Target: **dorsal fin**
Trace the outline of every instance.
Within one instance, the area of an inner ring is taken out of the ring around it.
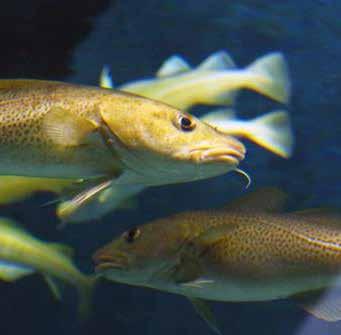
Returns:
[[[236,67],[236,65],[229,54],[227,52],[223,51],[219,51],[214,53],[208,57],[201,63],[199,65],[196,70],[218,70],[218,71],[237,68]]]
[[[236,200],[231,202],[224,207],[224,209],[234,211],[239,211],[272,212],[280,212],[284,208],[287,198],[287,194],[277,188],[273,187],[265,187],[245,195]]]
[[[191,67],[182,57],[177,55],[172,55],[174,56],[169,57],[161,66],[157,72],[156,75],[158,78],[162,78],[179,74],[185,72],[190,71]]]
[[[115,86],[114,85],[112,78],[110,67],[106,65],[104,65],[101,72],[99,80],[100,87],[105,88],[111,89]]]

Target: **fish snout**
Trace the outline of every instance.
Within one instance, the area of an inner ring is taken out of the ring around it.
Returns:
[[[96,251],[92,257],[95,267],[95,272],[98,273],[111,269],[121,269],[121,270],[125,269],[128,265],[128,259],[127,255],[121,252],[115,251],[115,252],[111,250],[110,246],[108,246],[100,249]]]
[[[246,149],[244,145],[236,139],[232,137],[227,137],[224,144],[220,144],[216,146],[209,146],[205,145],[199,146],[191,150],[190,154],[193,160],[199,163],[203,162],[226,163],[237,166],[245,157]]]

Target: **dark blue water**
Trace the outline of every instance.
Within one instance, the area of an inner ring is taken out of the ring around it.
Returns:
[[[282,51],[288,60],[293,84],[293,97],[289,108],[296,137],[295,156],[286,161],[248,143],[248,157],[241,167],[251,174],[254,186],[276,185],[291,193],[291,203],[299,208],[321,205],[341,206],[341,63],[341,25],[339,20],[341,5],[338,1],[289,0],[280,2],[263,0],[246,1],[210,0],[119,0],[111,2],[104,0],[89,1],[41,0],[6,0],[0,4],[0,76],[55,79],[88,84],[97,84],[98,75],[103,64],[110,64],[115,84],[120,84],[130,80],[153,75],[164,59],[175,53],[183,54],[191,63],[196,64],[213,52],[222,49],[228,50],[239,65],[245,65],[267,52],[277,50]],[[0,330],[1,334],[134,334],[209,334],[210,330],[197,316],[189,303],[180,297],[145,289],[103,282],[96,291],[93,317],[83,326],[77,325],[74,309],[75,300],[72,291],[67,289],[64,303],[56,303],[39,275],[29,277],[13,284],[0,283]],[[52,206],[40,207],[44,203],[52,198],[47,195],[38,195],[28,201],[1,209],[1,215],[8,215],[21,222],[36,235],[47,240],[63,241],[75,247],[78,265],[85,271],[92,271],[90,256],[93,251],[130,226],[186,209],[217,207],[243,192],[244,181],[237,175],[228,175],[202,182],[149,189],[141,195],[139,208],[135,211],[119,212],[106,216],[101,223],[67,227],[62,231],[54,229],[58,223]],[[329,324],[310,317],[287,300],[269,303],[213,304],[224,334],[340,334],[341,322]],[[251,118],[280,106],[252,93],[243,92],[237,102],[240,116]]]

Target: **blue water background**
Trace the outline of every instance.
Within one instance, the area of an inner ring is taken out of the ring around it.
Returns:
[[[153,75],[164,59],[175,53],[181,54],[192,64],[197,64],[211,53],[223,49],[229,51],[239,66],[245,66],[256,58],[270,51],[282,51],[288,60],[293,86],[293,95],[289,109],[296,137],[295,155],[289,160],[284,160],[247,142],[248,157],[240,166],[251,174],[254,186],[275,185],[291,193],[290,203],[294,209],[320,205],[341,207],[341,135],[340,131],[341,111],[341,25],[340,20],[341,4],[336,1],[291,0],[283,1],[163,0],[73,1],[35,0],[27,1],[13,0],[0,3],[1,77],[20,77],[52,79],[96,85],[102,64],[111,65],[114,82],[120,84],[135,79]],[[103,282],[95,294],[94,313],[90,321],[81,327],[75,323],[73,290],[67,290],[65,303],[56,303],[40,277],[33,276],[12,284],[0,283],[0,334],[121,334],[164,334],[210,334],[210,330],[197,316],[188,302],[180,297],[150,290]],[[218,207],[243,192],[245,182],[239,175],[230,174],[207,181],[149,189],[141,195],[138,210],[107,215],[101,223],[71,226],[61,231],[55,229],[57,223],[52,206],[40,207],[51,198],[47,195],[38,195],[28,201],[1,209],[1,215],[8,215],[23,223],[32,232],[43,239],[62,241],[75,247],[77,262],[84,271],[92,271],[91,252],[132,225],[144,223],[151,219],[187,209]],[[312,318],[288,301],[264,303],[213,304],[224,334],[268,334],[289,335],[340,334],[341,322],[329,324]],[[251,118],[281,106],[253,93],[243,92],[239,97],[237,106],[240,117]]]

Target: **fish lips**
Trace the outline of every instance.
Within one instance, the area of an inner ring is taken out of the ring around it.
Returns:
[[[99,274],[103,274],[105,272],[115,270],[119,270],[123,271],[128,269],[128,258],[126,254],[122,253],[116,253],[114,254],[106,252],[106,248],[98,250],[95,254],[94,254],[92,258],[95,265],[95,272]]]
[[[185,155],[187,154],[191,160],[199,164],[202,163],[223,163],[231,165],[236,166],[245,158],[246,150],[245,146],[237,140],[231,137],[227,139],[226,145],[219,145],[215,146],[204,144],[198,145],[184,153],[181,154]]]

